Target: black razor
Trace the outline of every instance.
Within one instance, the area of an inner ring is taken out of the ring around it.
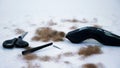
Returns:
[[[68,33],[66,36],[67,40],[68,39],[73,43],[79,43],[87,39],[90,39],[91,38],[96,40],[105,45],[114,46],[120,46],[120,36],[114,34],[109,31],[105,30],[101,28],[93,27],[82,27],[84,28],[80,28],[69,32]]]

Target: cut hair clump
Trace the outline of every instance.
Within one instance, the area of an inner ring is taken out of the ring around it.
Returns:
[[[15,34],[23,34],[25,31],[23,29],[17,28],[13,31],[15,31]]]
[[[65,33],[61,31],[57,31],[52,29],[48,27],[41,27],[43,28],[38,28],[35,33],[36,35],[31,39],[34,41],[39,41],[48,42],[49,40],[58,41],[63,41],[63,39],[65,35]]]
[[[89,56],[96,54],[101,54],[102,52],[100,47],[98,46],[94,46],[88,45],[90,46],[80,48],[78,52],[79,55],[82,55],[86,57]]]
[[[39,57],[35,54],[26,54],[28,55],[24,55],[23,58],[25,60],[29,61],[37,59]]]
[[[103,64],[101,63],[93,64],[95,63],[87,63],[85,64],[84,65],[83,63],[82,68],[105,68]]]
[[[95,64],[89,63],[82,65],[82,68],[97,68],[99,67]]]

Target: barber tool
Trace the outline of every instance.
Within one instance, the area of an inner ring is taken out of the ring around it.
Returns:
[[[87,39],[90,39],[91,38],[96,40],[101,43],[105,45],[114,46],[120,46],[120,36],[117,35],[112,33],[111,32],[100,28],[94,27],[85,27],[81,28],[71,31],[67,33],[66,38],[72,42],[73,43],[79,43]]]
[[[54,46],[53,47],[60,49],[62,49],[57,46],[54,45],[53,44],[52,42],[44,45],[43,45],[33,48],[22,51],[22,55],[24,55],[32,53],[39,50],[52,45]]]
[[[19,48],[23,48],[28,47],[29,43],[28,45],[28,42],[24,41],[23,39],[27,34],[29,32],[26,32],[17,38],[9,39],[10,40],[5,40],[3,43],[3,47],[6,48],[10,48],[8,49],[15,47]]]

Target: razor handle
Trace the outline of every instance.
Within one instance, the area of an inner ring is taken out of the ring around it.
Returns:
[[[100,28],[94,27],[85,27],[71,31],[67,33],[66,38],[72,42],[73,43],[78,43],[82,42],[87,39],[90,39],[91,38],[96,40],[101,43],[105,45],[114,46],[120,46],[120,36],[114,34],[106,30]]]

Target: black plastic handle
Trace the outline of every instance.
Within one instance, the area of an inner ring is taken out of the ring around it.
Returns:
[[[6,48],[10,48],[8,49],[15,47],[20,48],[24,48],[28,46],[29,45],[28,42],[22,40],[27,34],[29,32],[25,32],[25,33],[18,37],[19,38],[14,38],[9,40],[5,40],[3,43],[3,47]]]
[[[73,31],[68,32],[68,34],[66,36],[67,40],[68,39],[73,43],[79,43],[87,39],[90,39],[91,38],[96,40],[105,45],[114,46],[120,46],[120,36],[114,34],[106,30],[100,28],[92,27],[82,27],[84,28],[77,29]]]
[[[14,45],[17,40],[17,38],[15,38],[13,39],[4,41],[3,44],[4,49],[5,48],[9,48],[9,49],[14,47]]]
[[[22,55],[25,55],[36,51],[44,48],[49,46],[53,44],[54,43],[49,43],[47,44],[33,48],[23,51],[22,50]]]

